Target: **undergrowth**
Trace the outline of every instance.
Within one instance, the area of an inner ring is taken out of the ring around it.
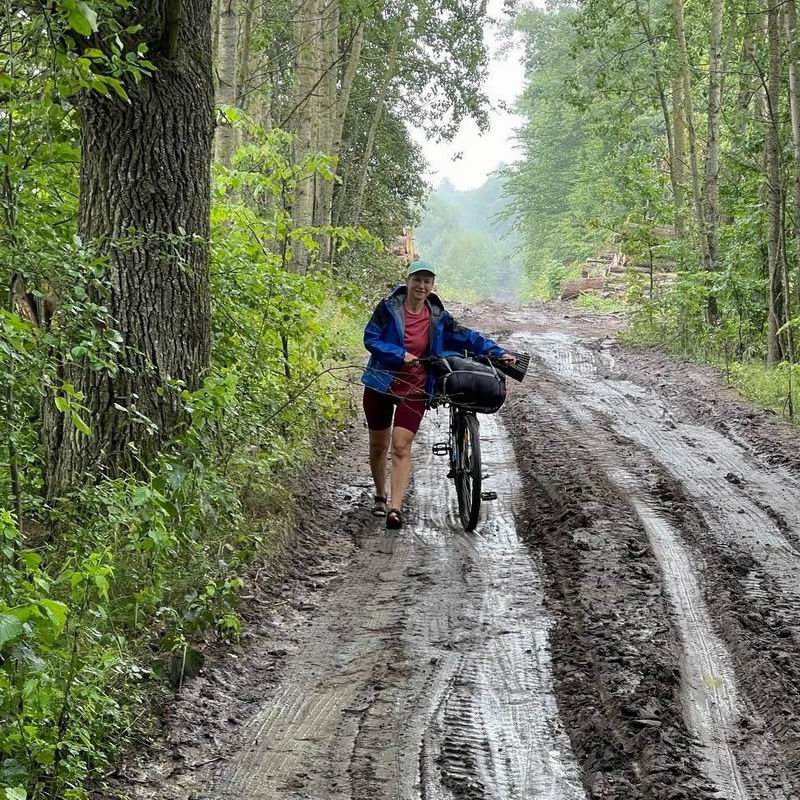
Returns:
[[[588,292],[579,295],[576,301],[577,307],[599,313],[621,313],[628,310],[628,305],[620,299],[615,297],[606,297]]]
[[[650,299],[633,291],[635,303],[630,325],[622,335],[623,340],[635,346],[656,346],[670,353],[719,368],[724,372],[728,384],[756,405],[798,422],[797,412],[800,401],[800,365],[782,361],[773,366],[767,366],[763,332],[766,320],[762,306],[748,301],[760,285],[755,279],[745,283],[740,279],[726,283],[723,276],[714,276],[707,273],[678,273],[674,284]],[[709,293],[716,290],[717,299],[723,311],[717,324],[710,325],[706,315]]]
[[[0,498],[0,611],[0,797],[4,800],[82,800],[89,785],[99,783],[166,685],[178,686],[199,668],[205,641],[236,639],[242,629],[237,607],[250,570],[271,556],[289,523],[293,506],[286,486],[345,417],[348,381],[358,379],[350,364],[360,362],[360,338],[370,292],[399,277],[399,264],[373,257],[369,263],[370,282],[344,281],[321,261],[303,275],[287,270],[286,256],[298,240],[314,254],[318,239],[314,230],[294,228],[283,203],[291,197],[299,172],[284,155],[290,140],[278,131],[242,149],[235,169],[219,172],[212,221],[213,360],[202,386],[194,391],[177,388],[189,422],[163,449],[158,460],[131,474],[83,486],[51,508],[44,500],[40,467],[44,457],[35,419],[43,394],[53,390],[54,362],[70,353],[104,370],[120,340],[83,319],[103,319],[105,311],[87,302],[86,280],[103,283],[102,264],[66,275],[73,290],[63,314],[78,320],[72,328],[41,330],[14,312],[3,312],[0,334],[0,371],[9,383],[2,387],[4,456],[0,466],[5,496]],[[376,248],[366,230],[336,229],[339,270],[355,277],[364,274],[357,255]],[[10,495],[12,454],[18,459],[24,492],[19,520]],[[78,435],[92,435],[80,427],[80,397],[59,386],[64,413],[75,413]],[[42,265],[43,274],[57,275],[65,250],[53,247],[53,262]],[[319,157],[301,169],[325,171],[326,163]]]

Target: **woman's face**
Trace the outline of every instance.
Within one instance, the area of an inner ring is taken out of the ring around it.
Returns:
[[[408,293],[410,297],[424,301],[434,288],[435,277],[432,273],[425,271],[421,271],[408,276],[407,281]]]

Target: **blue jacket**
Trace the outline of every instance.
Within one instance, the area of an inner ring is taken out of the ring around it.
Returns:
[[[371,355],[362,377],[362,383],[379,392],[388,393],[397,373],[402,366],[405,353],[404,342],[404,316],[403,305],[407,290],[406,285],[400,285],[392,294],[377,305],[365,329],[364,336],[364,345]],[[474,355],[500,357],[507,352],[491,340],[472,330],[458,324],[446,310],[437,295],[429,294],[427,302],[430,312],[429,356],[438,357],[447,355],[462,354],[466,351]],[[428,369],[426,392],[430,398],[434,388],[434,377]]]

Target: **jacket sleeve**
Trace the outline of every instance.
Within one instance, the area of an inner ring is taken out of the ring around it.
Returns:
[[[364,346],[372,354],[386,361],[388,366],[401,366],[406,352],[404,348],[386,340],[387,329],[391,322],[391,316],[384,299],[376,307],[364,330]]]
[[[477,356],[488,356],[499,358],[506,354],[506,351],[489,338],[485,337],[478,332],[465,327],[456,322],[454,318],[447,312],[445,312],[444,331],[444,345],[446,349],[466,351]]]

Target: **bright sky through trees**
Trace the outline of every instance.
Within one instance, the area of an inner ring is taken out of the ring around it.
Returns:
[[[485,90],[491,105],[489,116],[491,129],[482,135],[473,119],[465,119],[453,141],[439,143],[428,140],[422,129],[412,128],[412,137],[421,144],[429,166],[427,177],[435,187],[446,177],[458,190],[469,190],[479,187],[500,164],[514,161],[518,157],[514,149],[514,129],[520,125],[520,118],[509,112],[522,89],[524,77],[523,56],[518,33],[510,43],[502,30],[509,19],[503,8],[503,0],[488,0],[489,16],[496,22],[486,27],[485,34],[490,60]]]

